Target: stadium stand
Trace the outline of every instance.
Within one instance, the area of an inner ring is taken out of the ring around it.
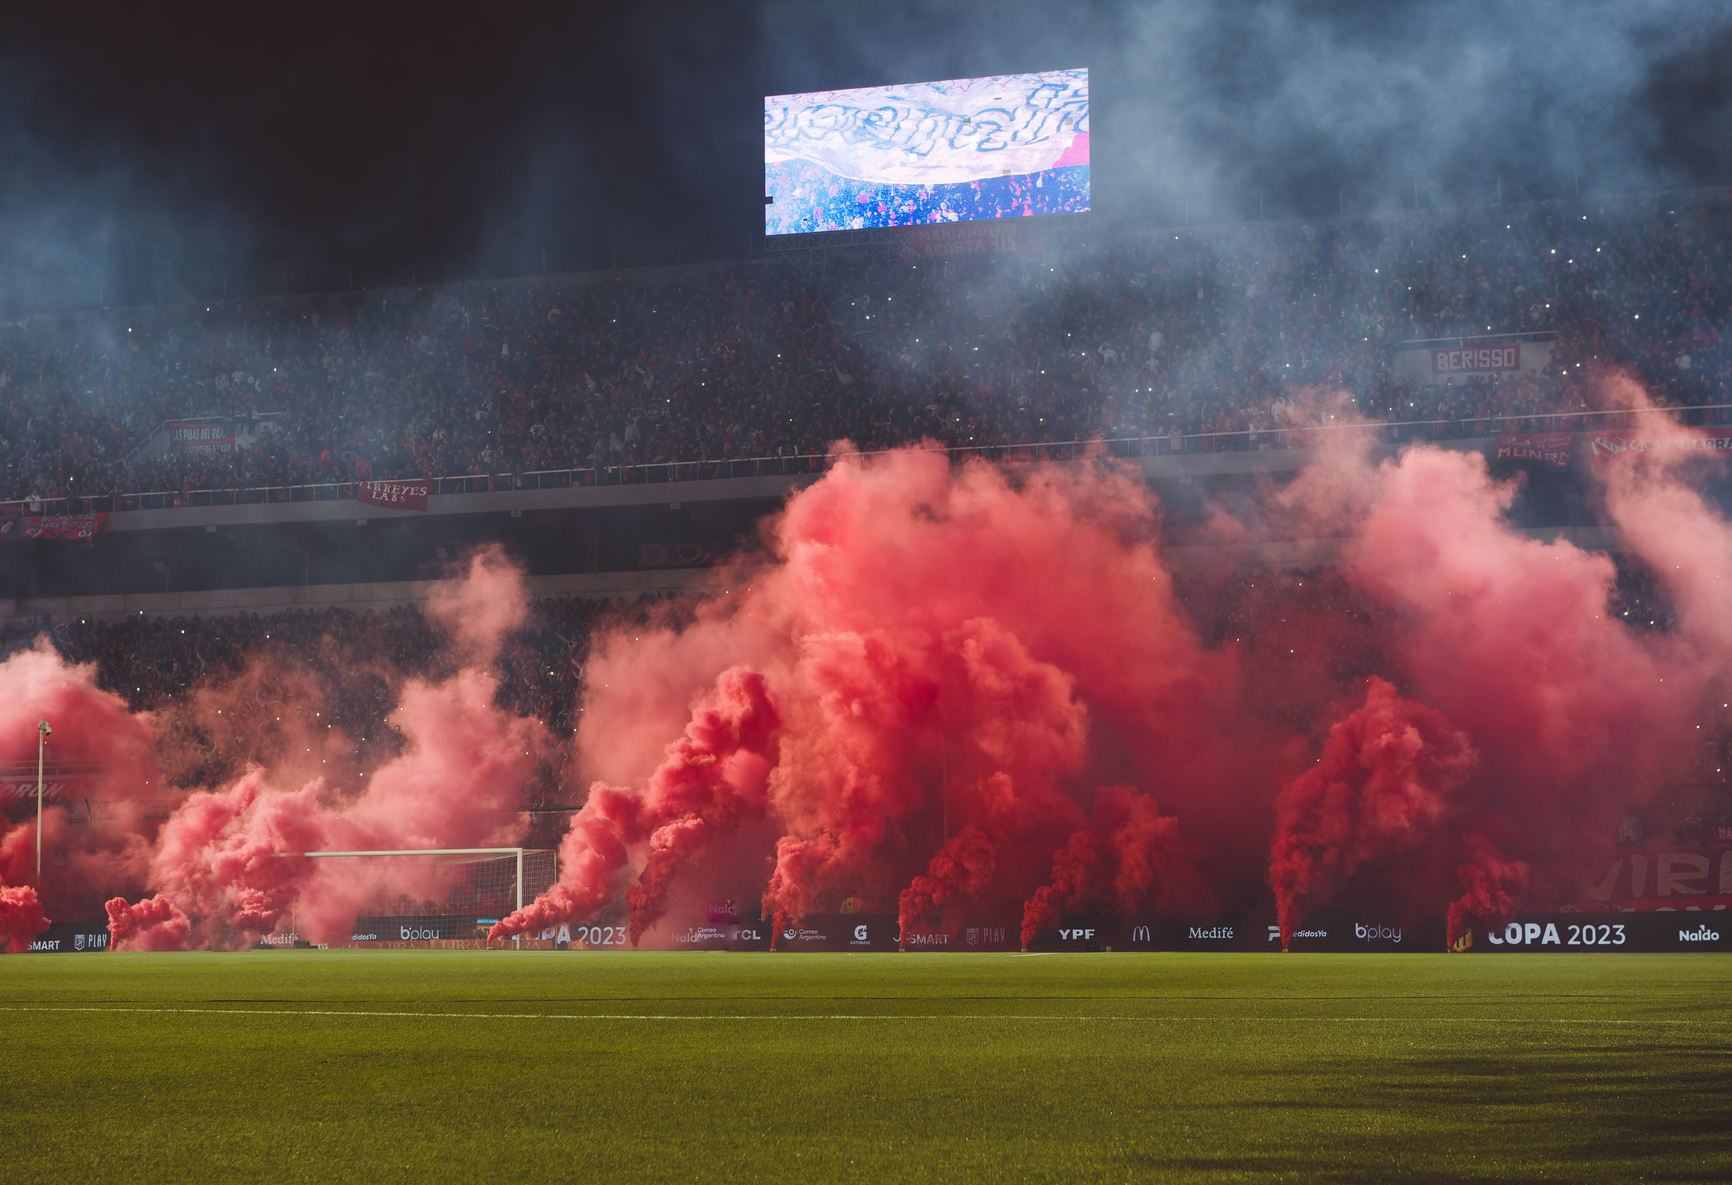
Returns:
[[[1484,435],[1516,416],[1532,427],[1582,427],[1594,375],[1613,365],[1634,371],[1660,401],[1720,423],[1732,398],[1732,353],[1721,331],[1731,290],[1732,192],[1713,190],[1317,220],[1185,228],[1091,243],[1074,227],[1044,232],[1027,252],[944,258],[837,253],[808,268],[796,256],[685,268],[33,316],[0,329],[0,501],[35,514],[209,503],[198,491],[269,490],[258,498],[301,498],[291,487],[327,486],[321,496],[347,497],[355,480],[429,476],[446,492],[494,489],[554,470],[570,483],[734,476],[739,458],[814,468],[841,437],[871,449],[926,438],[960,449],[1104,439],[1151,451],[1279,447],[1291,441],[1269,430],[1301,422],[1294,392],[1320,384],[1345,388],[1365,418],[1437,437]],[[1401,340],[1540,330],[1560,335],[1546,375],[1448,387],[1395,378],[1390,358]],[[169,422],[225,422],[233,451],[197,453],[164,447]]]

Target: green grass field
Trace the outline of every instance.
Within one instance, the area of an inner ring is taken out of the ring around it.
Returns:
[[[628,1181],[1201,1181],[1732,1181],[1732,959],[1722,956],[933,955],[619,954],[294,951],[261,953],[0,958],[4,1181]]]

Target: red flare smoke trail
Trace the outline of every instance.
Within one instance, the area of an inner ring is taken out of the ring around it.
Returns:
[[[1400,697],[1389,683],[1373,677],[1367,688],[1365,703],[1331,729],[1318,764],[1284,787],[1277,801],[1277,834],[1269,859],[1283,944],[1288,942],[1306,901],[1330,898],[1359,868],[1380,856],[1425,842],[1451,805],[1449,795],[1468,777],[1476,758],[1468,738],[1436,710]]]
[[[898,915],[901,933],[905,936],[915,927],[923,923],[948,900],[956,896],[971,896],[978,893],[990,883],[996,867],[996,851],[989,837],[978,826],[970,825],[948,840],[932,860],[927,875],[915,877],[910,885],[900,894]]]
[[[1243,680],[1235,647],[1208,650],[1176,600],[1153,543],[1159,528],[1146,487],[1110,465],[1004,471],[912,450],[869,461],[847,460],[791,502],[769,529],[770,565],[728,575],[692,625],[604,641],[591,665],[580,757],[612,787],[573,828],[562,885],[500,933],[603,911],[625,890],[641,929],[669,895],[674,867],[702,864],[694,840],[715,846],[716,830],[651,810],[652,825],[598,826],[606,818],[640,819],[653,737],[678,733],[719,672],[742,664],[762,677],[781,720],[768,761],[764,818],[779,829],[763,905],[780,925],[858,895],[873,909],[897,902],[906,927],[953,894],[981,903],[1023,901],[1027,939],[1071,908],[1207,913],[1221,898],[1246,899],[1243,871],[1265,851],[1287,929],[1302,910],[1355,901],[1428,909],[1464,891],[1489,918],[1521,880],[1521,865],[1541,861],[1545,891],[1568,898],[1634,770],[1662,768],[1708,684],[1704,667],[1678,640],[1638,634],[1606,611],[1614,570],[1607,557],[1529,538],[1504,521],[1514,488],[1492,481],[1481,457],[1420,446],[1380,466],[1351,451],[1319,457],[1270,510],[1314,534],[1353,537],[1342,586],[1362,605],[1347,630],[1372,636],[1386,679],[1332,684],[1320,653],[1257,654],[1258,669],[1345,696],[1359,682],[1364,704],[1322,719],[1334,732],[1315,741],[1278,723],[1292,714],[1280,679]],[[938,815],[979,830],[995,857],[986,877],[938,876]],[[1287,636],[1342,638],[1337,621],[1305,609]],[[634,867],[650,871],[635,894],[621,883]],[[1051,835],[1072,836],[1055,859]],[[1637,515],[1633,496],[1613,511]]]
[[[1063,848],[1054,853],[1050,883],[1039,886],[1025,904],[1021,926],[1021,944],[1025,951],[1042,931],[1054,927],[1064,911],[1077,909],[1086,898],[1089,885],[1097,879],[1100,856],[1095,837],[1088,831],[1079,831],[1072,834]]]
[[[503,936],[561,920],[581,920],[615,900],[623,860],[649,872],[630,900],[637,925],[651,920],[641,904],[666,900],[669,854],[717,831],[664,808],[645,758],[655,738],[688,727],[689,705],[713,702],[721,674],[742,664],[762,680],[779,722],[764,751],[762,813],[778,829],[763,907],[781,925],[854,896],[881,910],[907,897],[909,922],[951,897],[1019,903],[1044,877],[1051,839],[1085,826],[1101,766],[1132,766],[1166,786],[1234,767],[1220,729],[1206,723],[1231,711],[1232,659],[1203,649],[1181,611],[1153,545],[1158,528],[1149,491],[1135,475],[1116,467],[1036,467],[1011,475],[980,462],[954,470],[941,452],[908,450],[870,461],[846,458],[821,481],[795,497],[767,534],[776,561],[755,573],[734,573],[684,629],[637,631],[601,643],[590,665],[579,755],[606,786],[575,819],[558,888],[495,931]],[[928,864],[946,815],[958,833],[953,847]]]
[[[767,752],[779,720],[761,675],[738,668],[724,672],[679,739],[669,746],[643,794],[596,783],[561,847],[563,874],[552,891],[494,926],[489,936],[498,940],[565,919],[585,919],[613,899],[627,865],[629,846],[649,844],[643,875],[628,892],[632,944],[661,917],[672,875],[700,854],[712,835],[730,836],[743,813],[762,813],[765,781],[771,762]]]
[[[1126,917],[1148,910],[1156,916],[1207,917],[1218,907],[1214,894],[1195,868],[1175,818],[1161,814],[1153,797],[1123,785],[1103,788],[1095,796],[1092,828],[1073,833],[1063,848],[1054,853],[1050,883],[1039,886],[1024,904],[1021,937],[1025,950],[1042,931],[1055,927],[1065,912],[1082,909],[1109,910]]]
[[[21,953],[27,948],[30,938],[48,927],[49,923],[34,889],[28,886],[6,887],[0,885],[0,940],[8,953]]]
[[[131,904],[119,896],[106,903],[112,947],[117,950],[150,951],[176,951],[186,949],[192,926],[187,916],[160,894]]]

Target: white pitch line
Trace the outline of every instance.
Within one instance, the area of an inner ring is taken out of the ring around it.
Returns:
[[[438,1019],[539,1020],[694,1021],[769,1022],[792,1021],[951,1021],[959,1020],[1158,1023],[1368,1023],[1447,1025],[1585,1024],[1638,1026],[1653,1025],[1732,1025],[1732,1019],[1595,1019],[1541,1018],[1526,1020],[1514,1018],[1446,1017],[1186,1016],[1130,1016],[1035,1014],[730,1014],[606,1014],[497,1013],[225,1008],[220,1009],[83,1006],[0,1006],[0,1012],[41,1013],[96,1013],[243,1016],[311,1016]]]

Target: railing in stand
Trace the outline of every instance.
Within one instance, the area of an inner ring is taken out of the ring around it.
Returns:
[[[1101,437],[1087,440],[951,446],[944,450],[954,459],[978,457],[993,461],[1076,460],[1095,454],[1130,459],[1155,456],[1313,447],[1323,433],[1370,432],[1377,440],[1395,444],[1525,433],[1635,427],[1641,416],[1663,415],[1692,428],[1732,424],[1732,403],[1693,407],[1513,414],[1457,420],[1361,422],[1174,435]],[[646,462],[512,473],[474,474],[430,478],[429,490],[434,495],[482,493],[814,474],[828,469],[836,454],[816,453],[765,457]],[[145,492],[0,501],[0,511],[36,515],[342,500],[354,499],[356,481]],[[891,450],[869,450],[859,455],[881,455]]]

